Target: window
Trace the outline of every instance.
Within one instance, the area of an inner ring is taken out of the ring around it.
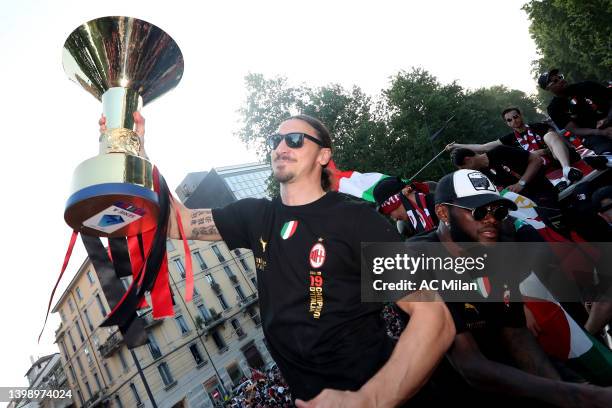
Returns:
[[[88,381],[84,381],[84,382],[87,392],[88,399],[91,399],[93,395],[91,388]]]
[[[100,390],[102,389],[101,383],[100,382],[99,377],[97,372],[94,372],[93,375],[95,382],[96,380],[97,389]]]
[[[82,396],[80,391],[78,390],[76,391],[82,406],[86,405],[85,404],[85,402]]]
[[[130,388],[134,397],[137,406],[142,404],[142,402],[138,393],[136,387],[134,383],[130,383]]]
[[[94,344],[94,349],[99,349],[100,344],[99,339],[97,335],[98,334],[92,334],[90,338],[91,338]]]
[[[244,336],[244,332],[238,320],[239,319],[232,319],[231,322],[232,326],[234,329],[239,338],[243,337]]]
[[[86,357],[88,364],[93,364],[93,359],[89,350],[87,346],[85,346],[84,349],[84,353]]]
[[[230,278],[231,278],[235,276],[235,275],[229,266],[224,266],[223,268],[225,272],[229,279]]]
[[[176,249],[174,245],[173,241],[168,239],[167,242],[167,250],[168,252],[173,251]]]
[[[94,329],[90,318],[87,309],[84,309],[83,311],[87,325],[88,325],[90,331],[93,331]]]
[[[86,274],[89,282],[92,284],[95,282],[92,271],[90,270],[88,270]]]
[[[225,310],[229,308],[229,306],[226,301],[223,295],[224,294],[219,293],[217,296],[220,304],[223,310]]]
[[[251,270],[247,263],[245,259],[242,258],[239,260],[244,270],[248,272]]]
[[[75,291],[79,300],[82,300],[83,298],[82,294],[79,287],[76,287]]]
[[[115,380],[113,380],[113,376],[111,371],[107,363],[105,362],[104,361],[103,365],[108,378],[110,383],[111,383]]]
[[[237,293],[238,297],[241,300],[239,301],[243,301],[247,298],[246,297],[240,285],[239,284],[235,286],[235,289]]]
[[[84,337],[83,333],[81,329],[78,320],[77,322],[76,320],[75,325],[76,328],[81,341],[83,342],[84,341]]]
[[[120,349],[118,352],[118,356],[120,360],[120,362],[125,373],[128,369],[128,366],[123,354],[123,351]]]
[[[212,319],[212,316],[210,312],[206,307],[204,304],[201,304],[197,306],[198,310],[206,322]]]
[[[174,381],[174,380],[171,373],[169,368],[166,362],[162,362],[158,367],[159,372],[162,379],[165,385],[168,386],[175,382]]]
[[[251,277],[251,280],[254,286],[257,287],[257,281],[255,277]]]
[[[148,332],[147,334],[148,338],[148,346],[151,354],[154,360],[155,359],[160,358],[162,354],[158,345],[152,333]]]
[[[215,344],[219,351],[224,350],[222,349],[226,348],[226,344],[222,337],[218,332],[217,330],[213,330],[212,335],[213,341],[214,339]]]
[[[176,319],[178,325],[182,335],[189,333],[189,329],[185,320],[183,316],[181,315],[177,315],[175,319]]]
[[[124,277],[120,278],[123,286],[126,291],[127,291],[131,284],[133,279],[131,276],[126,276],[128,277]]]
[[[204,360],[198,348],[197,344],[194,343],[189,346],[189,348],[196,364],[198,366],[204,363]]]
[[[212,249],[215,254],[220,262],[225,262],[225,259],[221,253],[218,247],[214,245],[210,247],[212,248]]]
[[[65,323],[66,321],[65,315],[63,311],[64,310],[60,310],[59,312],[60,316],[62,322]]]
[[[67,334],[70,340],[72,346],[72,350],[75,351],[76,351],[76,346],[71,333],[70,330],[67,330]]]
[[[207,266],[200,252],[198,251],[197,251],[193,253],[193,254],[195,258],[199,264],[200,265],[200,269],[203,270],[207,269]]]
[[[252,308],[248,310],[248,313],[250,317],[257,326],[261,324],[261,320],[254,308]]]
[[[179,271],[181,277],[184,278],[185,278],[186,274],[184,265],[183,264],[182,259],[178,258],[177,259],[173,259],[173,261],[177,270]]]
[[[72,378],[72,382],[76,384],[77,383],[75,370],[74,369],[72,365],[68,365],[70,373]]]
[[[95,297],[99,308],[102,316],[105,317],[106,317],[107,313],[103,303],[101,299],[99,294],[96,294]]]
[[[69,298],[68,301],[68,305],[71,312],[74,312],[74,305],[71,298]]]
[[[59,342],[63,352],[66,359],[67,360],[69,360],[68,353],[66,348],[65,341],[61,341]]]
[[[206,279],[209,284],[211,284],[215,283],[215,281],[211,274],[209,273],[208,272],[205,276]]]
[[[119,395],[115,395],[115,404],[117,408],[124,408],[124,406],[121,400]]]

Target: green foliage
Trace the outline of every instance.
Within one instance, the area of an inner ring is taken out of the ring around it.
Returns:
[[[246,105],[241,111],[243,125],[238,134],[245,143],[257,147],[260,158],[269,162],[269,154],[264,145],[265,138],[275,131],[282,120],[293,114],[303,113],[319,118],[328,126],[332,135],[334,147],[334,159],[338,168],[411,177],[450,141],[470,143],[488,142],[510,131],[500,117],[501,110],[510,106],[518,106],[530,121],[542,119],[536,110],[536,101],[517,90],[510,90],[502,86],[466,91],[458,83],[442,84],[427,71],[418,68],[408,71],[401,71],[391,78],[390,86],[375,99],[367,95],[358,87],[347,89],[335,84],[322,87],[289,86],[285,78],[267,79],[257,73],[246,76],[248,95]],[[419,175],[418,180],[437,180],[452,169],[446,153]],[[430,136],[444,125],[453,114],[455,118],[435,141],[430,141]],[[278,184],[272,180],[268,188],[272,194],[278,193]]]
[[[603,82],[611,79],[612,65],[612,2],[608,0],[530,0],[523,8],[531,21],[530,32],[542,57],[534,63],[534,72],[535,76],[544,71],[556,67],[563,71],[571,81],[578,81],[588,79]]]

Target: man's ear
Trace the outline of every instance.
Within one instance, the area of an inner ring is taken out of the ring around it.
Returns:
[[[435,212],[440,222],[446,223],[448,222],[450,217],[449,213],[449,209],[448,206],[441,204],[437,204],[435,207]]]
[[[330,162],[331,158],[331,149],[329,148],[321,148],[318,157],[318,161],[321,166],[325,166]]]

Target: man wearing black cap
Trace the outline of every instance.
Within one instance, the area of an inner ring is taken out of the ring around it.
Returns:
[[[444,381],[443,388],[452,387],[452,392],[440,392],[449,398],[448,402],[457,405],[461,398],[466,398],[465,402],[478,405],[486,403],[497,406],[502,400],[498,394],[505,394],[503,400],[513,406],[518,402],[526,406],[540,406],[541,402],[558,406],[602,406],[612,398],[612,391],[587,385],[562,382],[558,373],[525,325],[525,319],[522,301],[514,301],[494,303],[447,303],[455,321],[457,335],[447,355],[455,371],[452,375],[460,374],[463,380]],[[463,169],[443,177],[438,184],[435,195],[436,213],[440,221],[437,230],[429,234],[411,239],[412,241],[441,243],[449,254],[456,256],[463,254],[458,242],[477,242],[485,246],[501,241],[502,224],[509,211],[517,208],[515,203],[500,196],[492,182],[483,174],[477,171]],[[517,285],[502,288],[490,287],[490,293],[508,290],[508,297],[520,294]],[[449,366],[441,366],[440,373]],[[470,392],[470,387],[474,388],[479,392]]]
[[[390,177],[380,181],[373,190],[373,195],[378,206],[378,210],[403,226],[401,230],[405,236],[410,236],[432,230],[436,226],[438,221],[434,211],[434,195],[429,192],[429,186],[425,183],[415,182],[408,185],[398,177]]]
[[[539,76],[538,84],[541,88],[555,94],[547,108],[548,114],[557,126],[583,138],[585,146],[600,155],[612,155],[612,130],[610,126],[612,110],[612,90],[592,81],[585,81],[569,85],[557,68],[553,69]],[[610,168],[610,159],[607,164]]]

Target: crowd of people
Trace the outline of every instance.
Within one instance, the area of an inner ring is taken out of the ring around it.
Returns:
[[[232,408],[262,408],[266,407],[275,408],[288,408],[292,406],[291,394],[289,389],[280,372],[276,366],[267,370],[265,374],[257,372],[249,382],[247,386],[244,386],[232,394],[231,398],[226,402],[225,407]]]

